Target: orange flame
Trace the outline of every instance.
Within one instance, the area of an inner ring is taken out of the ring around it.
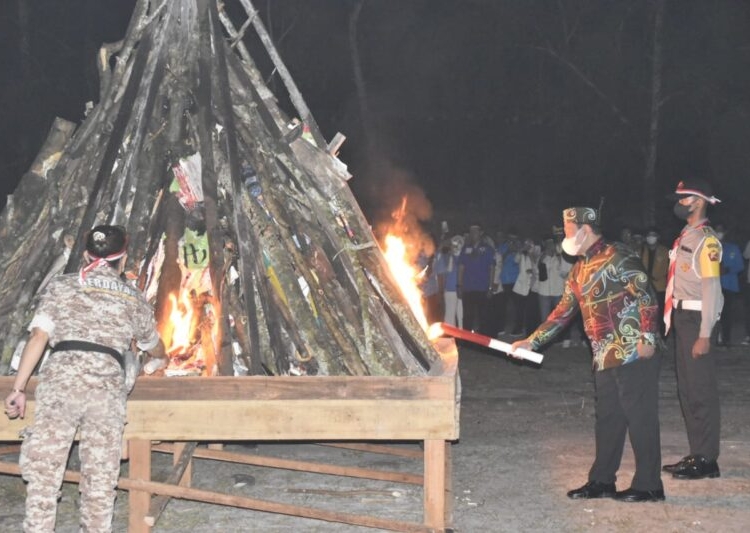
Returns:
[[[185,291],[181,291],[179,303],[175,294],[170,294],[169,298],[171,310],[169,317],[169,321],[173,329],[171,338],[168,344],[168,354],[180,353],[186,350],[191,346],[193,338],[193,317],[194,313],[193,304],[189,294]]]
[[[424,330],[427,328],[427,320],[421,302],[421,292],[417,286],[417,282],[419,271],[407,261],[406,245],[404,239],[395,235],[389,233],[385,239],[385,248],[384,253],[386,261],[415,317]]]
[[[389,267],[415,317],[424,330],[428,328],[425,312],[422,306],[422,295],[418,285],[420,280],[424,273],[420,271],[416,264],[414,250],[418,250],[422,247],[424,238],[422,235],[414,235],[414,231],[410,232],[407,220],[407,197],[404,195],[398,209],[391,213],[395,223],[388,228],[384,240],[384,256]]]

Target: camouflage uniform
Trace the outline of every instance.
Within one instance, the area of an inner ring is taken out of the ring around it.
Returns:
[[[76,431],[80,430],[79,456],[81,463],[81,529],[88,532],[111,531],[116,485],[119,474],[127,395],[123,386],[123,373],[119,364],[112,356],[102,353],[75,351],[59,351],[51,354],[41,369],[36,394],[35,420],[22,446],[19,462],[23,477],[27,482],[26,514],[24,524],[24,531],[54,531],[57,501],[69,453]],[[134,338],[141,350],[153,349],[159,342],[153,311],[140,292],[123,282],[113,268],[103,265],[91,271],[81,283],[77,274],[58,276],[47,287],[29,329],[37,327],[47,332],[52,346],[63,340],[82,340],[99,344],[123,351]]]

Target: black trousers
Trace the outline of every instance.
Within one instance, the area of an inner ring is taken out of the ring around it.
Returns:
[[[685,422],[691,455],[702,455],[709,460],[717,460],[720,449],[720,409],[715,355],[711,352],[696,359],[692,357],[692,347],[698,337],[701,320],[701,311],[675,310],[673,317],[675,333],[675,363],[679,398],[682,412]]]
[[[464,317],[463,321],[464,329],[476,331],[483,331],[482,319],[486,316],[485,309],[488,302],[488,295],[487,291],[464,291],[462,297]]]
[[[604,483],[614,483],[620,466],[627,432],[635,457],[635,473],[630,487],[639,490],[663,490],[661,479],[660,429],[658,413],[659,379],[661,356],[658,352],[651,357],[617,367],[595,372],[596,399],[595,404],[596,420],[595,424],[596,456],[589,473],[589,480]]]

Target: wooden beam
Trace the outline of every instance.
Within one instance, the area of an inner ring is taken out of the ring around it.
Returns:
[[[130,439],[128,445],[130,458],[129,465],[129,475],[131,480],[136,481],[151,482],[151,442],[143,439]],[[149,511],[150,500],[152,491],[137,488],[129,491],[129,514],[128,533],[148,533],[151,529],[145,519]],[[119,482],[119,487],[124,488]]]
[[[393,472],[355,467],[348,467],[321,463],[283,459],[258,455],[206,449],[199,448],[195,450],[193,456],[197,458],[257,466],[320,474],[332,475],[418,485],[422,485],[424,480],[422,475],[397,472]],[[172,453],[172,446],[162,444],[153,446],[153,451]]]
[[[315,443],[316,445],[372,453],[388,455],[413,459],[422,459],[424,454],[422,450],[390,445],[378,445],[367,443]]]
[[[448,449],[450,443],[440,440],[425,440],[424,469],[424,523],[429,527],[440,529],[445,528],[446,490],[448,486],[446,472],[446,462],[448,458]]]
[[[197,442],[190,442],[188,443],[178,443],[174,444],[173,449],[175,463],[172,471],[164,483],[182,486],[190,486],[184,482],[190,478],[191,467],[193,454],[197,446]],[[152,499],[145,521],[147,525],[154,526],[163,512],[171,498],[166,495],[158,495]]]

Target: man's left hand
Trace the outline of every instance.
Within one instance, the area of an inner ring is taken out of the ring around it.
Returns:
[[[647,344],[639,341],[637,345],[637,351],[639,359],[644,358],[649,358],[653,356],[655,352],[655,346],[651,344]]]
[[[710,348],[710,342],[709,338],[699,337],[695,342],[692,348],[692,358],[697,359],[708,353]]]

